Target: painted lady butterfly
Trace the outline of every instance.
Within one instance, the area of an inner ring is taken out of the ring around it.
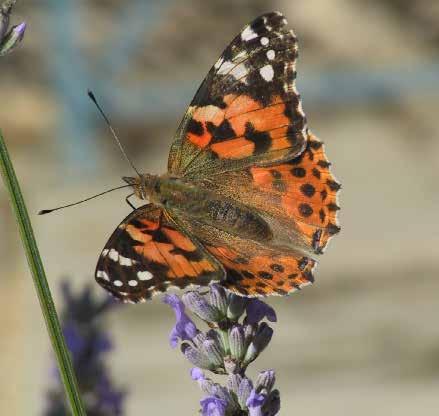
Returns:
[[[340,186],[331,173],[321,142],[308,130],[299,95],[295,87],[297,47],[297,39],[293,32],[285,29],[286,20],[278,11],[260,16],[248,25],[236,36],[210,71],[195,95],[178,129],[170,151],[167,173],[161,176],[143,174],[135,178],[124,178],[140,199],[148,199],[150,203],[134,210],[114,232],[101,254],[96,271],[96,281],[120,300],[137,303],[171,287],[185,288],[190,285],[204,286],[214,281],[221,282],[227,289],[245,296],[285,295],[313,282],[314,257],[322,252],[333,235],[339,232],[337,196]]]

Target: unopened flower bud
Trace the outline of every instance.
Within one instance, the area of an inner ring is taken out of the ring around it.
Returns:
[[[248,378],[244,377],[241,382],[238,388],[238,392],[237,395],[239,404],[242,409],[245,409],[247,405],[247,401],[249,398],[253,387],[252,383]]]
[[[26,23],[22,23],[13,27],[4,37],[0,45],[0,56],[10,52],[17,47],[22,40],[26,29]]]
[[[210,287],[210,292],[209,296],[210,300],[210,303],[218,309],[224,317],[226,316],[227,312],[227,294],[225,289],[221,286],[216,284],[212,284]]]
[[[269,416],[274,416],[278,414],[280,410],[280,395],[278,390],[273,390],[268,396],[265,401],[263,407],[264,415]]]
[[[202,319],[208,322],[216,322],[220,321],[222,317],[220,311],[213,306],[209,304],[205,298],[199,293],[194,291],[191,291],[186,293],[181,297],[185,305],[194,313]]]
[[[203,369],[210,369],[213,367],[206,355],[199,350],[184,342],[181,346],[181,350],[188,360],[190,362],[196,366]]]
[[[274,370],[267,370],[260,373],[259,373],[258,377],[256,381],[255,388],[259,393],[261,389],[265,389],[269,392],[271,391],[275,383],[275,374]]]
[[[243,327],[239,325],[235,325],[230,331],[229,337],[231,357],[237,360],[241,360],[245,352],[245,345],[244,332]]]
[[[244,365],[247,365],[255,359],[266,347],[269,343],[273,335],[273,331],[264,321],[259,327],[252,341],[248,347],[244,360]]]
[[[230,374],[227,380],[227,388],[228,390],[233,392],[236,394],[238,394],[238,389],[241,382],[243,378],[240,374]]]
[[[230,296],[229,304],[227,312],[227,316],[230,320],[235,321],[237,321],[241,315],[242,315],[245,310],[248,300],[246,298],[232,294]]]
[[[216,342],[212,339],[208,339],[203,342],[202,347],[204,351],[204,352],[211,364],[215,367],[223,367],[223,357],[221,353],[220,349]]]

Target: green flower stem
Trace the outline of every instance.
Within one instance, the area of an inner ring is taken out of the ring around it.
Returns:
[[[78,385],[73,369],[69,353],[62,332],[41,259],[25,204],[20,189],[3,137],[0,130],[0,169],[7,189],[9,194],[19,228],[27,259],[35,285],[40,305],[57,361],[60,373],[71,408],[72,412],[74,416],[78,416],[86,415],[83,406],[79,392]]]

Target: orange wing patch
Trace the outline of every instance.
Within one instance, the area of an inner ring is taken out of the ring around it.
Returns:
[[[100,257],[96,270],[96,279],[98,283],[116,297],[124,301],[135,302],[142,301],[173,286],[183,288],[191,284],[203,286],[212,281],[222,280],[224,276],[224,269],[203,247],[203,246],[186,232],[178,228],[166,213],[154,205],[150,204],[136,210],[125,219],[110,238]]]
[[[279,96],[275,96],[270,105],[264,107],[261,103],[246,95],[237,96],[229,93],[224,99],[227,106],[224,110],[212,105],[195,108],[192,114],[192,118],[188,123],[187,140],[200,149],[208,149],[217,157],[224,159],[242,159],[263,153],[272,154],[277,159],[282,158],[291,153],[292,149],[297,142],[297,132],[291,128],[292,122],[288,115],[288,107],[291,102],[286,102]]]
[[[175,229],[163,226],[158,223],[145,220],[141,220],[135,226],[128,224],[125,230],[133,239],[139,242],[139,245],[132,246],[135,251],[149,262],[154,262],[168,266],[165,275],[168,280],[187,278],[194,278],[205,272],[214,272],[216,268],[205,258],[197,254],[198,249],[191,240],[179,231]]]
[[[243,255],[232,249],[231,248],[208,246],[208,250],[223,264],[227,272],[226,280],[222,284],[230,290],[239,294],[247,296],[285,295],[300,289],[305,286],[311,284],[314,280],[312,272],[315,265],[315,261],[309,258],[294,255],[286,253],[276,254],[272,252],[261,253],[252,257],[248,255]]]
[[[317,253],[321,253],[327,244],[330,238],[340,230],[338,223],[337,212],[339,208],[337,201],[337,195],[341,186],[335,179],[329,169],[330,164],[325,155],[322,142],[310,133],[307,147],[303,154],[287,163],[266,168],[255,167],[250,169],[251,174],[256,188],[262,191],[279,196],[281,205],[286,216],[292,218],[307,242]]]

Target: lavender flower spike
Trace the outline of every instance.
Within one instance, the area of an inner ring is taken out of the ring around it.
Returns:
[[[264,318],[271,322],[276,322],[276,311],[261,300],[245,298],[229,292],[218,284],[210,285],[207,293],[192,291],[185,293],[182,301],[175,295],[165,295],[164,302],[172,306],[177,316],[177,323],[171,334],[171,345],[175,346],[179,339],[183,340],[181,350],[188,361],[197,367],[191,370],[191,378],[196,381],[205,396],[200,402],[202,416],[274,416],[279,413],[280,405],[279,390],[273,390],[276,375],[272,369],[260,373],[255,384],[245,374],[248,367],[269,344],[274,330],[265,322],[261,322]],[[197,330],[191,319],[186,315],[184,305],[207,325],[207,329],[203,332]],[[202,369],[221,375],[228,375],[225,385],[215,382],[204,374]]]
[[[23,39],[26,28],[26,23],[22,23],[18,25],[14,26],[8,31],[11,11],[15,3],[15,0],[9,0],[0,5],[0,56],[4,55],[12,51]]]
[[[171,347],[174,348],[177,346],[179,339],[184,340],[191,340],[197,335],[198,331],[195,325],[191,319],[186,315],[185,311],[185,307],[182,301],[178,297],[177,295],[165,295],[163,302],[167,304],[173,308],[175,313],[177,322],[172,330],[169,338]]]

